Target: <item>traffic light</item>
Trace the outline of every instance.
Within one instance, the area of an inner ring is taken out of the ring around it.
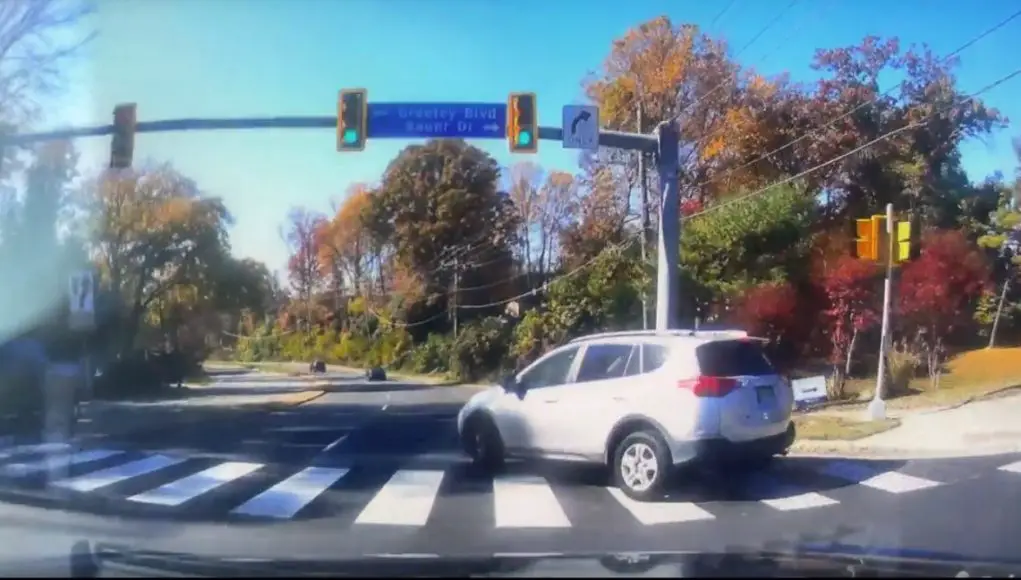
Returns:
[[[896,247],[895,262],[904,262],[916,259],[919,253],[919,246],[917,236],[918,229],[911,218],[907,220],[898,221],[896,225]]]
[[[337,148],[337,152],[356,151],[364,151],[367,135],[367,91],[363,89],[345,89],[340,91],[338,101]]]
[[[889,237],[886,230],[886,215],[874,215],[869,218],[855,220],[856,237],[854,250],[856,256],[860,259],[884,263],[889,252]]]
[[[510,152],[515,153],[537,153],[538,147],[538,125],[536,98],[535,93],[512,93],[509,97],[508,104],[507,135]]]
[[[114,110],[114,117],[109,168],[114,169],[123,169],[130,168],[132,164],[135,131],[137,119],[136,114],[137,108],[135,103],[117,105]]]
[[[855,219],[856,230],[855,249],[855,254],[857,258],[864,260],[877,261],[879,254],[879,248],[880,234],[877,227],[877,223],[873,218]]]

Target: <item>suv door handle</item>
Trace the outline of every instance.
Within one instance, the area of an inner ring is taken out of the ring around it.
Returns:
[[[542,402],[548,404],[550,404],[558,402],[558,399],[543,399]]]

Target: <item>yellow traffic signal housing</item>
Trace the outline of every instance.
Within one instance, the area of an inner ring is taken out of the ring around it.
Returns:
[[[367,89],[344,89],[339,92],[338,102],[337,125],[337,152],[363,151],[367,140]]]
[[[856,233],[855,246],[855,255],[860,259],[884,263],[889,252],[889,237],[886,230],[886,217],[882,215],[875,215],[868,218],[855,220]]]
[[[538,147],[538,132],[539,126],[537,112],[536,94],[532,93],[511,93],[508,100],[507,119],[507,135],[510,152],[515,153],[537,153]]]
[[[137,106],[133,103],[117,105],[114,109],[113,115],[114,117],[109,168],[114,169],[124,169],[132,167],[134,140],[137,122]]]
[[[911,219],[908,220],[898,221],[896,225],[896,247],[895,262],[905,262],[918,258],[919,248],[917,235],[918,229]]]
[[[856,229],[855,250],[855,254],[857,258],[865,260],[876,261],[879,255],[878,250],[879,234],[876,230],[876,222],[870,218],[855,220]]]

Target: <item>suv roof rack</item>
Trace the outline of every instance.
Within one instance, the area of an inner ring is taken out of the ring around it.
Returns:
[[[741,338],[751,338],[745,330],[707,330],[685,329],[670,329],[668,330],[639,330],[598,333],[576,338],[569,343],[575,343],[607,338],[618,338],[646,336],[650,337],[657,336],[670,336],[700,338],[736,339]]]

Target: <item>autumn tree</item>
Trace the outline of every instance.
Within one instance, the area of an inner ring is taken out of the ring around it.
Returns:
[[[768,339],[768,346],[771,358],[782,364],[790,363],[799,353],[808,334],[809,320],[804,314],[798,290],[795,286],[787,282],[768,282],[748,288],[736,302],[732,319],[751,335]]]
[[[331,220],[323,224],[319,245],[321,265],[329,268],[332,273],[331,277],[335,282],[335,291],[339,290],[340,284],[345,277],[355,294],[361,295],[366,285],[372,250],[372,242],[371,235],[363,222],[363,215],[371,204],[371,191],[363,184],[353,184],[348,190],[343,202],[337,207]]]
[[[460,140],[435,140],[405,148],[388,167],[366,213],[366,224],[378,244],[387,243],[393,247],[395,261],[424,283],[431,301],[449,296],[452,289],[454,267],[460,268],[459,281],[462,286],[483,286],[497,280],[507,279],[512,271],[512,250],[516,243],[517,218],[509,196],[498,190],[499,166],[487,153]],[[493,296],[482,292],[466,292],[461,303],[484,303]],[[473,250],[469,256],[458,255],[458,262],[454,264],[451,249],[470,246]]]
[[[202,196],[196,183],[167,164],[137,171],[107,172],[85,186],[84,195],[90,229],[89,239],[99,264],[103,280],[122,300],[119,352],[124,353],[134,345],[143,317],[151,306],[178,286],[187,285],[219,266],[228,252],[227,231],[231,218],[220,199]]]
[[[288,275],[292,288],[299,299],[307,303],[311,302],[315,293],[322,289],[324,281],[319,261],[320,251],[321,229],[326,220],[321,214],[296,206],[289,211],[283,235],[290,252],[288,260]]]
[[[803,123],[782,104],[798,95],[783,79],[769,81],[747,68],[743,68],[728,55],[726,42],[708,37],[695,25],[673,23],[668,17],[658,17],[630,29],[613,43],[600,71],[589,76],[584,83],[585,94],[600,107],[600,119],[608,129],[648,132],[660,122],[682,119],[679,125],[681,139],[680,182],[682,199],[696,198],[704,202],[716,196],[751,184],[718,179],[724,172],[745,162],[753,154],[760,155],[763,147],[783,140],[778,130],[796,132]],[[614,172],[614,180],[628,198],[636,180],[636,156],[602,150],[589,173],[607,170]],[[637,112],[642,108],[642,126],[637,128]]]
[[[561,255],[560,238],[565,229],[574,223],[574,213],[578,203],[578,188],[574,177],[566,172],[552,171],[545,175],[537,165],[526,162],[511,167],[511,183],[509,192],[519,217],[518,239],[520,247],[520,258],[525,271],[529,287],[533,287],[532,274],[540,282],[559,265]]]
[[[824,272],[819,284],[826,298],[827,306],[821,313],[821,318],[830,342],[829,361],[833,365],[832,395],[843,396],[844,382],[850,371],[856,343],[861,333],[875,326],[879,320],[880,308],[877,280],[879,270],[875,264],[846,255],[839,258]]]
[[[909,334],[919,333],[923,346],[930,354],[941,352],[946,341],[953,333],[966,327],[972,318],[974,303],[988,287],[990,280],[989,264],[979,248],[970,243],[959,230],[941,231],[928,232],[923,239],[919,258],[903,266],[897,290],[899,322]]]

